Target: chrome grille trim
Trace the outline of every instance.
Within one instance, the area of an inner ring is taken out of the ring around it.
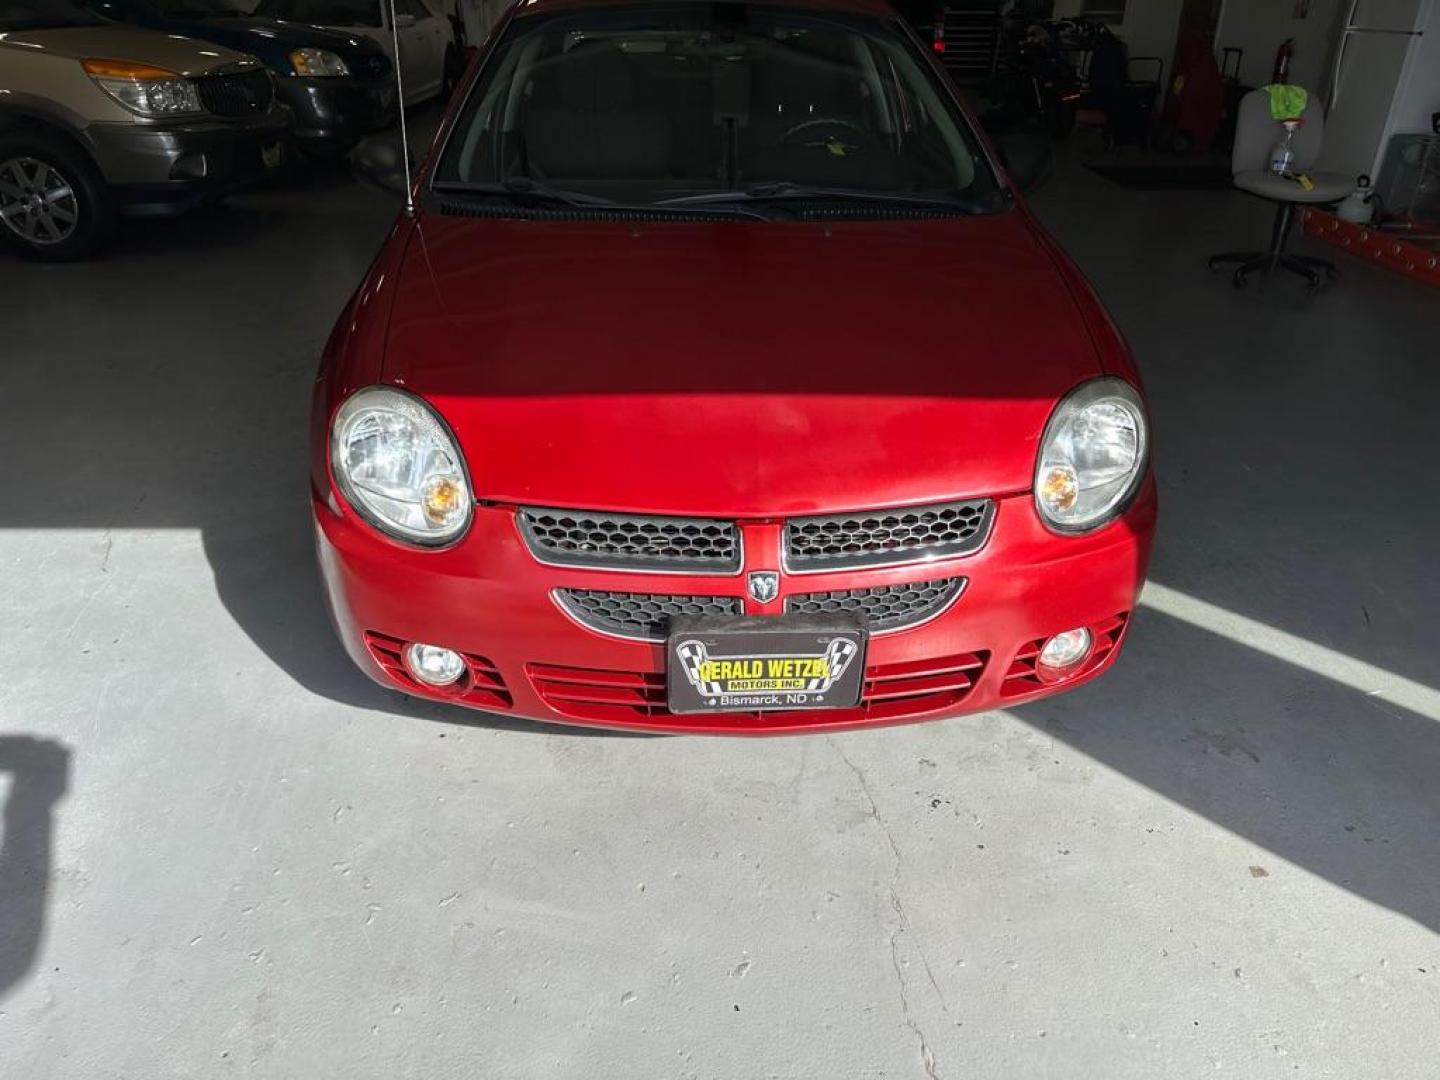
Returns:
[[[664,573],[738,575],[743,565],[743,544],[741,531],[733,520],[608,513],[522,506],[515,516],[522,536],[532,555],[543,564],[591,569]]]
[[[981,499],[919,506],[791,518],[785,522],[783,544],[785,570],[798,574],[851,569],[900,566],[973,553],[984,545],[993,525],[995,506],[993,500]]]
[[[270,109],[274,96],[274,85],[268,69],[254,63],[237,65],[199,76],[192,80],[197,90],[202,106],[211,114],[222,118],[233,119],[265,114]]]
[[[668,631],[668,619],[678,615],[729,616],[743,614],[743,599],[738,596],[681,595],[621,592],[558,588],[552,591],[553,600],[568,615],[582,626],[608,636],[643,642],[664,642]]]
[[[967,584],[967,578],[959,577],[874,587],[790,595],[785,602],[785,613],[814,615],[841,614],[858,616],[874,636],[911,629],[929,622],[946,612],[958,599]]]

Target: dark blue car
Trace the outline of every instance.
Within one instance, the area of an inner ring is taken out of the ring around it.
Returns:
[[[257,57],[273,74],[277,95],[294,113],[294,137],[301,150],[319,155],[345,152],[366,134],[395,120],[397,106],[393,65],[375,42],[365,37],[249,14],[242,7],[254,7],[254,0],[87,0],[85,0],[89,7],[104,17],[131,24],[210,41]]]

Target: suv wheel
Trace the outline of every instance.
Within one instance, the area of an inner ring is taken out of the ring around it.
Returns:
[[[20,130],[0,133],[0,237],[17,244],[37,258],[53,261],[80,259],[92,253],[113,229],[116,215],[114,204],[102,176],[84,154],[45,132]]]

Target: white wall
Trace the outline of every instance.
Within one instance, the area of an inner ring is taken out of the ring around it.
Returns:
[[[1239,47],[1244,49],[1240,80],[1247,85],[1260,86],[1269,83],[1277,49],[1286,38],[1295,38],[1295,52],[1290,71],[1290,81],[1315,93],[1324,92],[1328,62],[1341,18],[1348,9],[1348,0],[1310,0],[1308,16],[1302,20],[1294,18],[1295,0],[1227,0],[1217,35],[1217,56],[1221,47]],[[1138,0],[1147,4],[1158,0]]]
[[[1431,114],[1440,110],[1440,0],[1431,0],[1427,9],[1423,9],[1420,24],[1424,36],[1414,42],[1407,68],[1398,91],[1395,108],[1386,135],[1401,133],[1431,134]]]

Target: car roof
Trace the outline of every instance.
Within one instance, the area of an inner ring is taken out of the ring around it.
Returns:
[[[758,6],[783,10],[818,11],[869,15],[888,18],[897,18],[895,10],[884,0],[644,0],[659,6],[694,4],[733,3],[750,2]],[[620,9],[642,5],[634,0],[519,0],[514,11],[517,16],[538,13],[590,9]]]

